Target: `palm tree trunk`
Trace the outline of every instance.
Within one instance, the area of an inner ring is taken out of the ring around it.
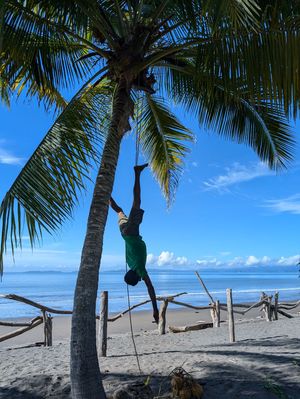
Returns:
[[[102,251],[104,230],[107,218],[109,202],[112,190],[119,153],[120,145],[124,133],[130,129],[129,118],[133,110],[133,104],[126,86],[120,82],[117,87],[113,102],[112,118],[105,146],[103,151],[100,169],[97,176],[87,224],[87,230],[83,247],[74,298],[74,309],[72,319],[71,346],[71,386],[73,399],[106,399],[101,377],[97,355],[96,344],[96,326],[95,313],[99,270]]]

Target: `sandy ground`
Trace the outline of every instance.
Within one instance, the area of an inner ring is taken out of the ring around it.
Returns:
[[[160,337],[149,320],[149,312],[136,312],[134,316],[135,338],[142,370],[145,375],[151,375],[151,386],[156,396],[161,385],[161,394],[170,389],[168,374],[177,366],[182,366],[204,385],[204,399],[234,399],[245,398],[270,399],[274,398],[291,399],[300,399],[300,317],[285,319],[270,323],[254,318],[236,322],[236,343],[232,344],[228,343],[228,327],[226,322],[218,328],[176,334],[170,333]],[[24,347],[25,341],[32,342],[28,332],[27,338],[18,338],[16,342],[9,341],[9,345],[2,343],[0,350],[0,399],[37,399],[48,398],[67,399],[71,398],[69,376],[69,318],[56,318],[54,327],[55,339],[54,346],[49,348],[39,347]],[[100,359],[101,370],[104,376],[104,385],[108,396],[123,383],[138,378],[138,371],[130,334],[128,332],[128,319],[125,318],[109,326],[108,357]],[[182,311],[169,312],[168,324],[184,325],[197,320],[205,320],[204,314]],[[40,331],[39,341],[42,336]]]

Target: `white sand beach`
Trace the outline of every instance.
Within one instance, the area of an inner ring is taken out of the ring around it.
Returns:
[[[220,328],[214,328],[177,334],[169,333],[160,337],[151,322],[149,312],[135,312],[133,317],[136,343],[142,370],[145,376],[151,376],[150,385],[155,395],[161,390],[161,395],[170,391],[170,382],[169,373],[176,367],[181,366],[204,386],[204,399],[232,399],[247,398],[268,399],[279,398],[300,399],[300,318],[296,313],[293,319],[280,318],[280,320],[271,322],[255,318],[236,320],[236,343],[229,343],[227,322],[222,323]],[[64,399],[71,398],[69,374],[69,336],[70,318],[56,317],[54,321],[54,347],[25,347],[34,339],[42,340],[42,332],[36,331],[2,343],[0,349],[0,399],[34,399],[51,398]],[[104,378],[104,384],[108,397],[123,383],[137,379],[139,375],[129,330],[128,318],[124,317],[116,323],[109,323],[108,356],[99,360]],[[168,324],[184,325],[199,320],[205,320],[205,315],[189,311],[169,311],[168,316]],[[1,327],[1,334],[5,331]]]

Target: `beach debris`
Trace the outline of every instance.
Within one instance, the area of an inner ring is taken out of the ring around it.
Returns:
[[[172,390],[173,398],[184,399],[201,399],[203,395],[203,387],[187,372],[181,367],[176,367],[171,373],[172,378],[171,379],[171,386]]]
[[[213,323],[209,322],[201,322],[194,325],[180,326],[170,326],[169,324],[169,330],[174,333],[178,333],[190,331],[194,331],[201,330],[214,327],[213,326]]]
[[[149,385],[142,381],[134,381],[123,385],[115,391],[112,397],[112,399],[152,399],[154,395]]]

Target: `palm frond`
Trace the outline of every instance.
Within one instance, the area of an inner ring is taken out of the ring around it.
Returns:
[[[54,103],[57,108],[62,108],[65,104],[61,94],[61,91],[81,81],[84,76],[89,76],[91,68],[91,61],[87,60],[76,62],[78,58],[87,52],[85,45],[72,39],[41,22],[37,23],[34,19],[29,19],[21,13],[17,13],[15,7],[6,7],[4,18],[4,24],[1,31],[2,37],[2,51],[0,55],[0,77],[11,90],[12,93],[16,91],[19,94],[24,91],[31,97],[37,95],[38,99],[46,104],[46,108]]]
[[[93,162],[99,162],[100,147],[105,141],[110,110],[111,88],[107,81],[103,81],[96,86],[91,86],[79,92],[56,120],[40,144],[26,164],[5,196],[0,207],[1,231],[0,260],[0,273],[3,273],[3,255],[7,248],[7,242],[10,242],[11,251],[22,245],[22,231],[27,228],[32,246],[40,238],[43,230],[52,232],[61,226],[64,220],[72,216],[72,211],[78,200],[78,193],[85,188],[85,178],[89,177],[89,172]]]
[[[259,1],[255,0],[209,0],[204,2],[204,11],[208,16],[207,20],[211,28],[213,35],[218,35],[220,28],[223,30],[239,30],[243,28],[251,32],[259,27],[260,9]]]
[[[273,104],[267,100],[258,100],[252,101],[248,96],[248,91],[245,83],[235,87],[233,86],[225,88],[221,86],[221,82],[216,79],[211,81],[204,72],[202,75],[189,63],[184,68],[171,65],[167,76],[163,76],[163,83],[170,96],[178,103],[184,106],[186,111],[198,118],[200,126],[204,126],[216,133],[235,141],[251,146],[261,159],[275,169],[284,167],[292,158],[294,143],[293,134],[283,109],[279,104]]]
[[[300,45],[300,36],[299,29],[294,29],[286,25],[281,29],[271,26],[257,33],[245,33],[238,35],[221,35],[217,38],[212,38],[198,46],[198,55],[197,64],[199,68],[207,72],[209,79],[217,78],[222,80],[222,86],[229,87],[241,81],[247,81],[249,96],[268,99],[274,104],[283,106],[287,115],[289,114],[296,118],[298,114],[300,97],[300,82],[298,72],[300,68],[300,54],[298,50]]]
[[[199,122],[214,132],[219,134],[231,140],[248,145],[256,152],[260,159],[268,164],[270,168],[277,170],[278,169],[285,168],[292,159],[295,145],[292,130],[281,107],[272,107],[266,102],[262,102],[254,104],[232,93],[232,97],[225,95],[222,88],[216,87],[215,90],[214,99],[205,97],[199,99]]]
[[[193,136],[191,132],[178,121],[168,108],[166,103],[162,98],[146,95],[143,102],[139,116],[140,120],[140,138],[142,149],[150,163],[152,170],[158,181],[165,196],[166,196],[168,203],[173,199],[181,172],[183,167],[183,161],[184,157],[189,150],[186,143],[193,140]]]

